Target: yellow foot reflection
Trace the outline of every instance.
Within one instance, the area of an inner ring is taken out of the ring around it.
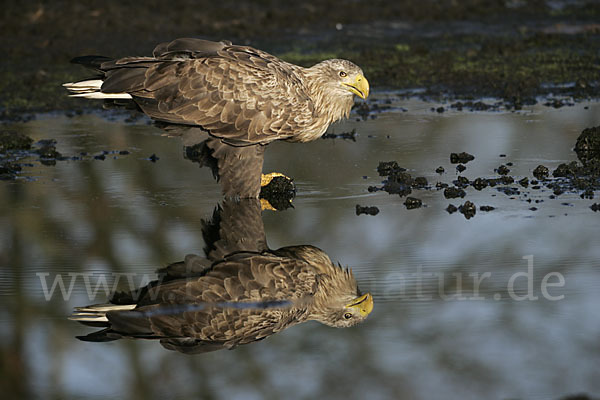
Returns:
[[[262,211],[267,210],[273,211],[277,211],[277,209],[272,206],[269,201],[263,198],[260,199],[261,209]]]

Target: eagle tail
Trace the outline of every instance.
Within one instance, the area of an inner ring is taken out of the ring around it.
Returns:
[[[86,335],[76,336],[76,338],[82,341],[91,342],[107,342],[117,340],[122,338],[122,335],[115,332],[110,328],[106,328],[99,331],[93,332]]]
[[[101,79],[90,79],[81,81],[64,83],[63,85],[69,92],[69,97],[79,97],[91,99],[105,99],[109,100],[113,99],[132,99],[131,95],[127,93],[104,93],[101,91],[102,85],[104,81]]]
[[[79,340],[91,342],[105,342],[117,340],[123,337],[112,329],[111,323],[107,317],[107,312],[112,311],[126,311],[131,310],[137,306],[134,304],[125,305],[105,304],[97,304],[84,307],[76,307],[75,310],[69,319],[76,321],[89,326],[99,327],[103,327],[104,329],[82,336],[76,336]]]
[[[79,97],[92,99],[121,100],[132,100],[131,94],[144,89],[145,75],[147,69],[161,62],[153,57],[127,57],[119,59],[113,59],[102,56],[83,56],[74,58],[71,62],[82,65],[93,70],[97,73],[96,77],[92,79],[88,79],[76,82],[70,82],[62,85],[70,92],[70,97]]]
[[[86,325],[104,327],[111,326],[106,314],[110,311],[128,311],[133,309],[137,306],[134,304],[121,305],[111,304],[97,304],[84,307],[76,307],[74,313],[68,318]]]
[[[77,336],[77,338],[83,341],[100,342],[113,341],[124,337],[153,339],[157,338],[153,332],[148,318],[144,318],[143,314],[135,310],[137,304],[97,304],[84,307],[76,307],[69,319],[89,326],[105,328],[84,336]]]

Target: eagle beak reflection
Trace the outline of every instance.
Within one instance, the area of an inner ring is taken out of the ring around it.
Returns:
[[[363,318],[369,315],[373,309],[373,297],[368,293],[355,299],[349,304],[345,307],[358,309],[358,310]]]
[[[354,82],[350,83],[343,82],[343,85],[348,88],[348,90],[363,99],[365,99],[368,97],[370,88],[367,80],[364,76],[359,74],[356,77]]]

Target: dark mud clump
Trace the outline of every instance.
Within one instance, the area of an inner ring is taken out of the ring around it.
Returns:
[[[0,154],[2,154],[10,151],[25,150],[29,150],[33,142],[33,139],[21,133],[14,131],[2,131],[0,134]]]
[[[459,101],[450,105],[450,107],[459,111],[466,109],[470,111],[494,111],[499,110],[501,104],[488,104],[481,101]]]
[[[15,179],[17,175],[22,169],[21,165],[17,162],[21,157],[26,156],[27,152],[31,149],[31,144],[33,143],[33,139],[23,134],[12,131],[2,131],[0,134],[0,180],[10,180]]]
[[[504,186],[500,186],[502,187],[497,187],[496,190],[510,197],[511,196],[518,196],[520,193],[519,189],[514,187]]]
[[[405,168],[400,167],[396,161],[391,161],[389,162],[380,162],[377,168],[379,175],[387,177],[387,178],[383,183],[382,189],[390,194],[397,194],[402,197],[411,194],[412,191],[413,179],[411,175],[407,173]]]
[[[544,105],[548,107],[552,107],[556,109],[561,108],[565,106],[574,106],[574,102],[564,99],[553,99],[543,103]]]
[[[463,198],[466,196],[466,192],[463,189],[455,187],[448,187],[444,189],[444,196],[446,199],[459,198],[457,197]]]
[[[529,184],[529,178],[527,177],[521,178],[518,182],[522,187],[527,188]]]
[[[341,138],[339,139],[349,140],[353,142],[356,142],[356,129],[351,130],[353,131],[347,132],[343,132],[338,134],[332,133],[327,133],[323,135],[322,136],[323,139],[336,139]]]
[[[84,152],[77,155],[67,156],[63,155],[56,150],[57,141],[54,139],[44,139],[34,143],[33,139],[21,133],[10,131],[4,131],[0,133],[0,179],[6,180],[11,179],[16,179],[19,173],[23,172],[24,167],[32,167],[31,158],[37,159],[42,165],[51,166],[55,165],[57,161],[64,161],[66,160],[77,161],[85,159],[88,154]],[[92,157],[95,159],[105,159],[107,154],[129,154],[129,151],[124,150],[120,151],[112,150],[114,151],[104,151],[98,156]]]
[[[292,180],[285,176],[275,176],[269,183],[261,188],[259,198],[265,200],[276,210],[284,210],[293,207],[292,202],[296,194],[296,189]]]
[[[23,163],[20,161],[28,157],[33,157],[37,156],[42,164],[49,165],[54,165],[60,154],[56,152],[55,145],[56,141],[52,140],[45,140],[37,142],[34,149],[32,147],[33,139],[21,133],[10,131],[0,132],[0,179],[5,180],[11,180],[16,179],[23,166],[31,166],[31,163]]]
[[[480,191],[489,186],[489,184],[488,180],[480,177],[476,178],[471,184],[476,190]]]
[[[555,199],[564,193],[576,193],[583,199],[594,199],[596,191],[600,191],[600,127],[586,129],[581,133],[575,148],[582,163],[575,161],[560,164],[552,171],[544,165],[539,165],[532,171],[533,177],[515,177],[510,175],[510,167],[514,165],[510,161],[500,165],[495,171],[501,176],[491,177],[479,177],[471,181],[463,176],[459,176],[450,183],[436,182],[435,189],[442,191],[446,199],[464,198],[468,193],[464,190],[470,186],[479,191],[489,187],[493,188],[511,198],[530,203],[541,203],[545,200],[530,198],[531,191],[551,189],[550,199]],[[422,177],[412,178],[405,168],[400,167],[396,161],[380,162],[377,169],[380,175],[388,177],[381,188],[369,187],[369,191],[385,190],[390,193],[408,196],[414,189],[431,189],[426,179]],[[452,204],[445,210],[450,213],[458,211],[464,214],[467,219],[475,215],[476,208],[471,202],[467,201],[458,208]],[[450,161],[454,163],[467,162],[475,158],[471,154],[463,153],[451,153]],[[413,197],[408,197],[404,203],[407,208],[415,208],[422,205]],[[495,208],[487,205],[479,207],[481,211],[490,211]],[[600,205],[596,204],[590,208],[596,212]],[[436,172],[444,171],[441,165]]]
[[[377,207],[373,206],[361,206],[357,204],[356,207],[356,214],[357,216],[362,214],[371,215],[373,216],[378,214],[379,213],[379,209]]]
[[[57,143],[55,139],[44,139],[36,142],[35,147],[38,147],[34,150],[40,157],[40,162],[45,165],[51,166],[56,164],[57,159],[62,159],[61,155],[56,149],[56,143]]]
[[[21,165],[17,164],[11,162],[5,161],[4,162],[0,162],[0,180],[13,180],[16,176],[21,170]]]
[[[469,201],[465,201],[464,205],[459,206],[458,210],[464,215],[466,219],[469,219],[475,216],[476,212],[476,207],[473,203]]]
[[[457,179],[452,182],[456,187],[461,188],[465,188],[469,186],[470,185],[470,181],[466,177],[462,176],[458,176]]]
[[[485,205],[479,207],[480,211],[487,212],[493,211],[495,208],[496,207]]]
[[[581,191],[589,193],[600,189],[600,162],[590,162],[586,165],[582,165],[574,161],[570,163],[562,163],[554,170],[552,174],[555,179],[545,185],[553,190],[554,194],[558,195],[568,191]]]
[[[383,183],[383,187],[370,186],[368,189],[369,192],[373,192],[381,190],[385,191],[390,194],[397,194],[401,197],[411,194],[413,189],[429,189],[429,183],[425,177],[416,177],[414,178],[407,172],[405,168],[400,167],[396,161],[390,161],[388,162],[380,162],[377,168],[379,175],[388,178]]]
[[[397,194],[401,197],[407,196],[412,193],[412,179],[409,173],[400,173],[398,174],[392,175],[386,180],[384,184],[383,189],[390,194]]]
[[[510,171],[510,170],[506,165],[502,164],[496,170],[499,175],[507,175]]]
[[[458,208],[452,204],[449,204],[446,209],[446,210],[449,214],[453,214],[454,212],[458,211]]]
[[[594,198],[594,191],[600,190],[600,127],[589,128],[584,129],[576,141],[575,150],[581,164],[575,161],[568,163],[562,163],[551,173],[555,180],[546,184],[546,186],[552,189],[554,194],[558,195],[566,191],[579,191],[582,198]]]
[[[600,211],[600,204],[596,203],[595,203],[591,205],[590,208],[592,211],[596,212]]]
[[[353,107],[353,111],[359,115],[364,122],[369,119],[375,119],[380,113],[388,111],[392,109],[391,105],[389,105],[391,102],[387,104],[378,104],[375,99],[368,102],[364,102],[356,103]],[[399,109],[402,111],[406,111],[406,109]]]
[[[549,170],[546,166],[540,165],[538,165],[533,171],[533,176],[539,180],[542,180],[549,176]]]
[[[412,184],[413,188],[422,189],[424,189],[428,187],[428,182],[426,178],[424,177],[415,177],[412,182]]]
[[[576,141],[575,151],[580,161],[585,165],[592,163],[596,163],[600,161],[600,126],[596,127],[584,129]]]
[[[450,162],[453,164],[465,164],[475,159],[475,157],[474,156],[470,154],[465,152],[460,152],[462,153],[451,153],[450,156]]]
[[[408,210],[420,208],[422,207],[422,202],[420,199],[412,197],[407,197],[404,203],[404,204]]]
[[[402,172],[406,171],[406,169],[399,166],[397,162],[395,161],[390,161],[388,162],[379,162],[379,164],[377,168],[377,171],[380,176],[388,176]]]

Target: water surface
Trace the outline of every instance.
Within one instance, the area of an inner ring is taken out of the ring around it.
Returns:
[[[17,180],[0,184],[0,327],[5,374],[14,392],[23,396],[73,398],[358,398],[455,399],[506,398],[549,399],[576,393],[599,394],[600,337],[600,249],[597,245],[599,215],[588,208],[595,200],[581,199],[578,193],[565,193],[552,200],[550,189],[526,190],[513,198],[490,187],[480,191],[468,187],[466,199],[447,200],[436,188],[412,191],[426,206],[407,211],[402,197],[366,190],[382,184],[376,170],[379,161],[395,160],[414,176],[424,176],[433,187],[437,181],[449,183],[459,175],[449,160],[450,152],[467,151],[475,156],[462,175],[470,179],[497,176],[493,169],[512,161],[511,176],[532,178],[532,170],[540,163],[552,168],[577,158],[571,149],[583,128],[600,125],[600,106],[594,103],[556,109],[538,106],[518,112],[431,112],[436,105],[413,100],[394,102],[397,109],[360,122],[353,119],[329,128],[334,134],[357,129],[356,141],[332,139],[305,144],[274,143],[267,148],[264,171],[279,171],[294,178],[298,191],[293,210],[262,213],[269,247],[308,244],[322,248],[333,260],[352,267],[362,290],[373,293],[376,307],[365,323],[350,329],[333,329],[314,323],[301,324],[261,342],[228,351],[189,356],[167,351],[156,342],[124,340],[111,343],[83,343],[74,338],[92,330],[66,319],[73,307],[107,301],[102,285],[91,299],[89,287],[94,289],[103,275],[110,286],[120,274],[143,284],[154,277],[154,271],[191,253],[202,254],[201,220],[209,218],[223,197],[209,170],[185,159],[182,139],[169,137],[142,118],[130,123],[117,115],[98,112],[69,118],[61,114],[40,115],[34,121],[6,126],[37,139],[55,138],[59,153],[70,156],[86,153],[82,160],[57,161],[56,166],[45,166],[33,157]],[[496,208],[490,212],[480,211],[471,219],[444,211],[448,204],[460,205],[466,200]],[[377,216],[355,215],[355,204],[379,207]],[[62,276],[68,296],[62,296],[59,286],[50,294],[55,277]],[[106,150],[105,161],[93,158]],[[439,165],[447,170],[443,175],[434,171]],[[159,158],[155,163],[147,159],[154,153]]]

